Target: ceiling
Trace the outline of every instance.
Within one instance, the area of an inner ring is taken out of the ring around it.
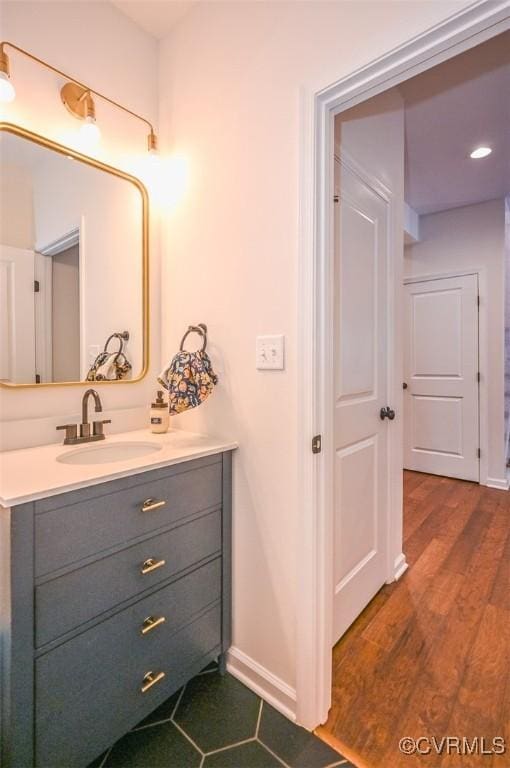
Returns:
[[[399,86],[405,102],[406,140],[406,180],[405,199],[419,214],[429,213],[501,197],[510,192],[510,32],[506,32],[407,81]],[[199,0],[110,0],[113,4],[155,38],[163,39]],[[469,158],[469,152],[478,145],[490,145],[494,150],[488,158],[476,161]]]
[[[497,198],[510,193],[510,32],[506,32],[474,48],[403,83],[399,88],[405,100],[406,165],[405,199],[420,215]],[[473,160],[469,156],[470,150],[480,145],[489,146],[494,150],[486,159]]]
[[[156,38],[161,39],[165,37],[181,19],[185,15],[192,9],[198,0],[110,0],[116,7],[132,19],[137,25]]]

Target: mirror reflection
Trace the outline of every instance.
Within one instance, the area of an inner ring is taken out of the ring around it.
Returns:
[[[144,369],[144,217],[146,213],[141,188],[131,180],[38,143],[34,139],[1,130],[0,140],[0,383],[13,385],[90,381],[124,381],[139,377]]]

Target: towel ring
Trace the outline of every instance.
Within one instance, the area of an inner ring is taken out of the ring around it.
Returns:
[[[203,337],[203,342],[201,351],[203,352],[206,350],[207,342],[207,325],[201,323],[196,326],[189,326],[182,339],[180,345],[180,351],[184,351],[184,343],[188,335],[192,333],[196,333]]]
[[[128,331],[121,332],[115,332],[109,336],[105,344],[104,348],[104,352],[108,352],[108,345],[114,338],[118,339],[119,343],[119,348],[116,353],[116,357],[123,353],[124,345],[124,341],[128,341],[130,336]]]

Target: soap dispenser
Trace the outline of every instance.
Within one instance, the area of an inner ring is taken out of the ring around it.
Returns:
[[[168,405],[164,400],[162,390],[158,390],[156,401],[151,404],[150,415],[150,428],[152,433],[167,433],[169,426],[169,414]]]

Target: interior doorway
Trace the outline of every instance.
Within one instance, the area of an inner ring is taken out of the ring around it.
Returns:
[[[481,378],[479,362],[479,298],[478,273],[404,282],[404,469],[480,482],[479,386]]]
[[[403,683],[391,687],[411,657],[417,669],[432,658],[438,666],[444,665],[445,688],[457,686],[456,671],[448,671],[447,647],[461,631],[470,635],[474,643],[485,644],[483,614],[495,608],[482,589],[475,603],[476,621],[466,620],[461,609],[445,607],[453,593],[464,599],[469,590],[467,578],[475,580],[483,542],[494,561],[487,587],[496,589],[502,565],[501,539],[491,527],[494,517],[480,517],[492,503],[508,511],[510,501],[483,493],[478,483],[505,489],[504,464],[504,212],[510,181],[506,115],[499,108],[500,93],[510,89],[510,36],[507,32],[340,114],[335,119],[335,153],[333,301],[334,305],[333,474],[333,706],[324,733],[340,737],[341,750],[355,761],[356,749],[371,767],[400,765],[402,757],[393,736],[396,726],[420,735],[420,693],[411,694]],[[423,172],[423,184],[410,164],[424,153],[413,149],[417,133],[427,132],[425,117],[429,108],[432,130],[437,132],[437,100],[443,101],[441,132],[447,142],[452,132],[462,148],[444,171],[430,158],[434,173]],[[395,588],[396,574],[392,563],[391,508],[398,496],[389,492],[393,480],[402,480],[402,466],[406,469],[403,500],[404,553],[412,569]],[[353,647],[363,656],[363,685],[350,715],[344,705],[352,697],[349,663],[356,667]],[[457,723],[471,728],[469,708],[453,697],[440,717],[445,728],[454,712]],[[484,113],[489,163],[480,167],[476,149],[480,144],[479,113]],[[463,674],[470,674],[474,662],[467,651],[458,661]],[[385,706],[378,708],[371,696],[369,680],[377,681],[377,697],[386,696]],[[460,127],[456,105],[459,96],[470,94]],[[435,631],[422,633],[427,642],[420,644],[420,621],[425,615]],[[501,513],[503,541],[510,535],[509,522]],[[501,647],[501,662],[510,660],[510,645]],[[428,591],[437,590],[437,605],[430,607]],[[490,728],[502,722],[501,702]],[[365,697],[380,720],[365,711]],[[360,732],[360,711],[370,727]],[[413,235],[404,252],[404,231]],[[426,693],[426,672],[417,679]],[[418,108],[422,124],[412,124]],[[400,468],[390,460],[400,454]],[[390,372],[402,373],[401,383]]]
[[[80,341],[80,273],[79,244],[75,244],[70,247],[56,253],[52,257],[52,282],[51,286],[52,308],[52,358],[53,382],[80,381],[80,364],[81,358]]]
[[[310,728],[326,720],[331,702],[331,646],[334,622],[334,612],[331,596],[334,592],[333,550],[336,544],[334,536],[335,474],[336,455],[332,413],[336,393],[334,379],[337,374],[332,336],[328,337],[329,329],[334,327],[333,211],[334,183],[334,161],[333,117],[390,89],[426,70],[508,30],[508,13],[500,6],[490,9],[480,6],[468,12],[460,12],[448,22],[361,71],[315,96],[315,136],[316,230],[314,239],[316,259],[313,270],[305,263],[303,276],[312,277],[313,301],[309,304],[310,297],[303,279],[303,293],[313,316],[308,327],[310,345],[306,348],[314,375],[313,386],[303,385],[311,419],[305,418],[302,429],[322,434],[322,456],[303,473],[303,527],[300,534],[301,539],[303,598],[298,631],[297,720]],[[388,498],[386,566],[386,582],[392,582],[406,571],[406,563],[402,548],[402,474],[403,468],[402,409],[403,356],[402,325],[399,321],[403,307],[403,272],[394,261],[390,264],[389,325],[392,331],[388,337],[388,412],[396,411],[395,420],[386,419],[388,454]],[[367,169],[354,158],[353,166],[362,174]],[[377,145],[383,151],[386,136],[380,136]],[[373,415],[382,419],[373,397]],[[381,186],[388,188],[383,179]]]

